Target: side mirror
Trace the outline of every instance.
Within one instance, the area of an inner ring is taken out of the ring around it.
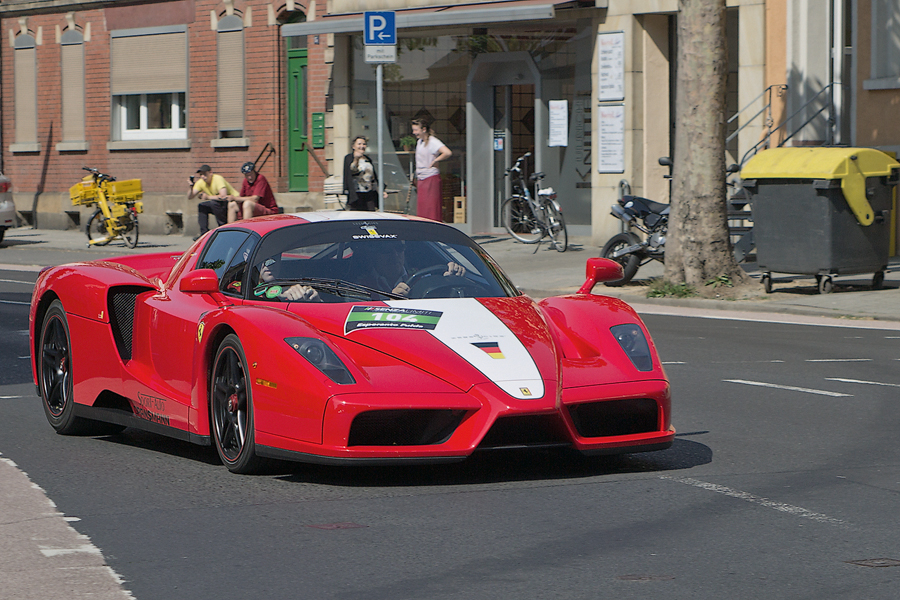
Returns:
[[[198,269],[188,273],[179,281],[179,290],[188,293],[213,293],[219,291],[219,283],[218,278],[214,270],[210,269]]]
[[[577,293],[580,294],[590,294],[593,288],[597,283],[620,280],[624,277],[624,271],[622,265],[612,260],[604,258],[589,258],[586,263],[586,280]]]

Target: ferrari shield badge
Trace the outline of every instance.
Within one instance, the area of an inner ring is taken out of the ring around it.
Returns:
[[[345,322],[345,335],[359,329],[383,328],[402,329],[433,330],[437,325],[443,312],[428,310],[407,308],[383,307],[353,306]]]

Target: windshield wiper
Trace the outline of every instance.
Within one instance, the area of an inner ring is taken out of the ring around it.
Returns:
[[[383,296],[396,300],[404,300],[409,299],[404,296],[339,279],[329,279],[309,277],[287,279],[276,279],[257,286],[253,291],[256,296],[264,295],[266,291],[275,286],[307,285],[317,290],[327,292],[337,296],[358,298],[364,300],[372,300],[372,294]]]

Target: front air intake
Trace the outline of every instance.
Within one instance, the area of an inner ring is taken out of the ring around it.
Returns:
[[[353,421],[350,429],[348,446],[412,446],[440,444],[448,440],[459,425],[467,412],[463,410],[437,409],[398,409],[369,411],[359,414]]]
[[[637,398],[592,402],[574,405],[569,407],[569,412],[579,436],[589,438],[628,435],[652,432],[658,430],[658,406],[655,400],[648,398]]]

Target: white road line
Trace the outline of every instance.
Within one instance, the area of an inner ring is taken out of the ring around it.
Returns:
[[[661,476],[661,479],[673,481],[715,492],[789,514],[819,522],[844,527],[848,527],[847,523],[839,519],[833,518],[823,514],[814,512],[804,508],[775,501],[731,488],[690,478],[685,478]]]
[[[45,266],[31,265],[0,264],[0,271],[8,271],[31,272],[39,272],[45,268]]]
[[[20,399],[24,396],[14,396],[10,395],[12,396],[0,396],[0,399]]]
[[[763,387],[794,391],[834,397],[853,397],[853,395],[821,390],[792,386],[788,386],[769,383],[735,379],[727,379],[723,382],[728,382]]]
[[[872,362],[873,359],[866,358],[836,358],[834,359],[806,359],[805,363],[806,362],[824,363],[831,362]]]
[[[825,378],[826,380],[842,382],[848,383],[863,384],[882,386],[895,387],[900,387],[900,384],[896,384],[879,382],[862,380],[851,379],[841,378]]]
[[[30,302],[11,301],[7,300],[0,300],[0,303],[5,304],[10,304],[19,305],[30,306]]]
[[[660,364],[667,365],[681,365],[686,364],[686,362],[680,361],[665,361]]]
[[[15,283],[33,286],[36,284],[34,282],[15,280],[4,279],[0,279],[0,282],[5,283]]]

